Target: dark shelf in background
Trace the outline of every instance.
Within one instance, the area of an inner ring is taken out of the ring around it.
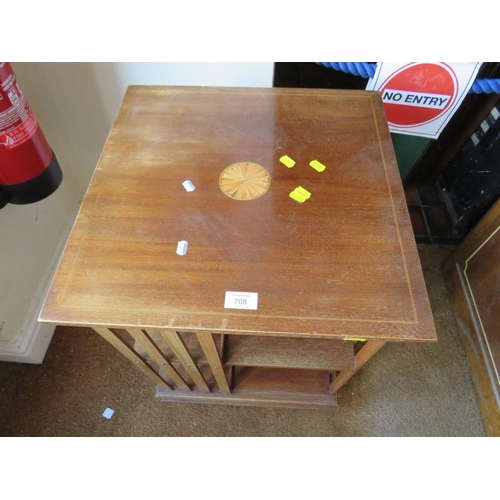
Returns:
[[[415,237],[417,243],[432,244],[458,245],[462,240],[464,235],[460,234],[453,230],[452,220],[446,208],[443,193],[438,183],[434,185],[415,187],[405,191],[406,198],[411,221]]]

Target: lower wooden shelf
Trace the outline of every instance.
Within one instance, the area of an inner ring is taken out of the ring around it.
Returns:
[[[277,407],[323,409],[334,409],[337,404],[337,398],[335,394],[330,394],[330,375],[327,371],[282,368],[234,367],[231,379],[231,393],[225,393],[216,387],[209,392],[203,392],[196,389],[191,391],[169,390],[161,386],[157,386],[156,396],[164,401],[173,402],[184,402]]]

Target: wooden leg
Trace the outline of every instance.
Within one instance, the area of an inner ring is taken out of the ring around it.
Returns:
[[[379,341],[368,341],[355,356],[355,364],[356,368],[352,371],[344,371],[340,372],[330,385],[330,389],[332,394],[336,393],[378,350],[385,344],[385,342]]]
[[[203,332],[197,332],[196,334],[199,342],[204,352],[215,379],[221,391],[229,393],[230,389],[224,372],[218,351],[211,333]]]
[[[118,350],[122,354],[130,360],[135,365],[151,380],[155,383],[163,386],[169,389],[173,388],[150,366],[144,361],[142,357],[137,354],[132,347],[131,347],[122,339],[116,334],[107,328],[97,327],[93,327],[93,329]]]
[[[178,372],[165,357],[163,353],[158,348],[149,335],[140,329],[132,328],[128,328],[127,330],[134,339],[141,344],[144,349],[179,388],[186,390],[190,390],[189,386]]]
[[[181,338],[177,332],[173,331],[158,330],[164,338],[178,359],[183,365],[196,385],[201,391],[210,392],[210,390],[198,367],[192,358],[189,352]]]

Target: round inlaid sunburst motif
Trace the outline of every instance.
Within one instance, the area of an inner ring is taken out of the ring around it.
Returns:
[[[270,176],[266,169],[258,164],[250,162],[239,162],[226,167],[221,173],[219,179],[219,185],[222,192],[232,199],[244,201],[252,200],[258,198],[267,192],[270,186],[271,180]]]

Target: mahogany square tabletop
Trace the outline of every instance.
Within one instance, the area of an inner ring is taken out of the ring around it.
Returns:
[[[116,117],[70,235],[40,315],[40,321],[77,326],[134,327],[264,335],[395,341],[436,341],[436,333],[391,138],[380,96],[377,92],[315,89],[130,86]]]

